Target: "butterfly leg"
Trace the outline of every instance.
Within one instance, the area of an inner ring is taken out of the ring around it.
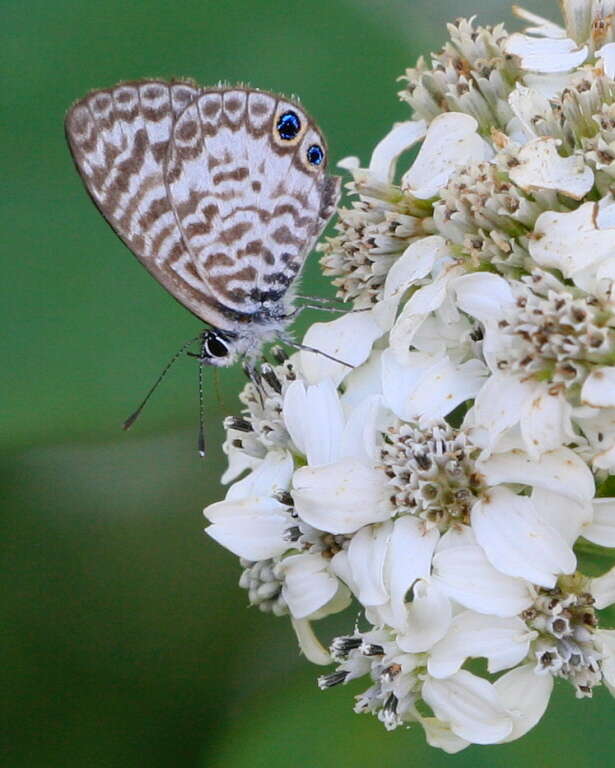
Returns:
[[[314,353],[353,369],[356,367],[354,365],[333,356],[319,349],[295,341],[290,334],[284,333],[280,333],[277,338],[284,343],[297,349]]]
[[[295,295],[295,298],[309,303],[302,304],[298,309],[302,309],[306,308],[344,314],[367,311],[372,308],[359,308],[341,307],[333,306],[332,302],[342,300],[325,298],[314,296]]]
[[[337,299],[332,299],[315,296],[297,295],[294,297],[305,302],[300,308],[318,309],[323,311],[343,313],[349,310],[347,309],[331,305]]]

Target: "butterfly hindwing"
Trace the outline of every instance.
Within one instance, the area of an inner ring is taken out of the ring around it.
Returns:
[[[241,89],[213,89],[204,91],[176,120],[170,141],[166,178],[169,194],[183,236],[198,272],[218,301],[232,311],[257,317],[267,313],[267,308],[282,304],[316,238],[332,213],[339,191],[338,183],[325,175],[325,161],[318,167],[310,166],[305,157],[307,147],[317,143],[326,154],[323,137],[300,107],[266,92]],[[278,118],[290,109],[295,113],[301,124],[301,131],[294,141],[284,141],[276,134]]]

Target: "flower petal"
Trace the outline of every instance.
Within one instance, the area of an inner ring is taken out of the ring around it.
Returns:
[[[486,272],[475,272],[458,277],[454,282],[453,286],[456,293],[458,306],[462,310],[485,324],[499,320],[506,308],[514,306],[514,298],[509,283],[501,276]]]
[[[574,41],[568,38],[537,38],[515,32],[504,41],[504,49],[506,53],[518,56],[521,60],[521,67],[527,70],[546,73],[553,73],[569,71],[579,66],[586,60],[588,53],[587,45],[579,48]]]
[[[396,161],[400,154],[411,147],[425,136],[427,128],[424,120],[397,122],[393,128],[376,146],[372,154],[368,170],[375,175],[380,182],[391,183],[394,177]]]
[[[436,528],[427,530],[421,520],[411,516],[404,516],[395,520],[385,567],[385,577],[390,595],[391,615],[387,622],[395,628],[401,630],[405,627],[407,619],[405,598],[408,591],[416,580],[430,576],[432,557],[440,536]]]
[[[206,528],[205,532],[223,546],[238,556],[254,561],[270,558],[282,554],[290,547],[284,533],[292,526],[292,520],[286,507],[271,497],[253,497],[236,500],[225,500],[210,505],[204,510],[204,514],[213,524]]]
[[[594,516],[592,522],[584,527],[581,533],[584,538],[594,543],[604,547],[615,548],[615,499],[611,498],[598,498],[593,501]]]
[[[488,378],[477,395],[472,409],[473,417],[473,423],[487,431],[488,438],[486,446],[487,451],[492,450],[503,432],[518,422],[523,405],[532,394],[535,388],[533,382],[523,381],[517,377],[502,373],[496,373]]]
[[[479,614],[471,611],[465,611],[455,616],[445,637],[431,650],[428,661],[428,673],[437,678],[445,678],[457,672],[468,658],[488,658],[488,672],[493,673],[515,666],[527,656],[531,639],[536,633],[529,632],[525,623],[517,617],[504,618]]]
[[[402,179],[402,188],[416,198],[425,199],[435,197],[440,189],[445,186],[456,167],[490,159],[493,153],[490,147],[477,133],[478,124],[474,118],[466,114],[458,112],[449,112],[438,115],[431,121],[424,142],[414,163]]]
[[[389,597],[384,581],[384,563],[393,528],[392,522],[388,521],[380,525],[369,525],[362,528],[353,536],[348,549],[348,561],[352,576],[352,582],[356,587],[356,595],[359,601],[365,606],[376,606],[385,603]]]
[[[510,734],[513,728],[512,718],[501,703],[493,685],[489,681],[463,670],[444,680],[440,680],[429,677],[425,680],[422,691],[422,697],[439,719],[449,723],[452,731],[461,738],[476,744],[488,744],[500,742]]]
[[[509,170],[510,179],[527,192],[543,189],[552,189],[576,200],[580,200],[593,188],[594,178],[593,170],[585,165],[582,158],[577,155],[563,157],[559,155],[557,148],[561,141],[550,137],[541,137],[527,143],[521,148],[517,157],[518,164]]]
[[[615,43],[612,42],[605,45],[599,50],[596,52],[596,56],[599,60],[605,75],[612,80],[615,79]]]
[[[613,228],[599,228],[596,219],[598,209],[595,203],[589,202],[570,212],[545,211],[537,219],[534,230],[534,236],[529,243],[529,250],[532,257],[540,266],[553,267],[560,270],[566,278],[574,277],[576,273],[603,260],[612,254]]]
[[[606,367],[594,368],[586,379],[581,390],[581,400],[583,404],[593,407],[615,407],[615,367],[611,366]]]
[[[473,533],[465,526],[461,526],[457,529],[450,529],[441,539],[433,559],[433,579],[448,596],[467,608],[482,613],[505,617],[517,615],[532,604],[532,598],[527,585],[523,580],[510,577],[495,569],[488,561],[483,550],[476,542]]]
[[[283,413],[287,428],[296,446],[305,454],[310,465],[315,466],[334,462],[340,457],[342,436],[344,427],[344,417],[336,387],[330,379],[324,379],[317,384],[306,387],[300,379],[292,382],[288,388],[284,398]]]
[[[242,449],[236,447],[233,443],[233,433],[239,440],[241,434],[229,429],[227,432],[227,439],[223,446],[224,451],[228,457],[228,466],[221,478],[221,483],[225,485],[234,480],[241,475],[247,470],[253,470],[261,464],[262,459],[251,455],[247,453]]]
[[[319,665],[328,665],[332,661],[330,653],[324,648],[316,636],[308,619],[296,619],[291,616],[291,622],[296,635],[301,650],[307,659],[312,663]]]
[[[595,607],[599,609],[605,608],[615,603],[615,566],[603,575],[592,579],[590,583],[590,592],[595,599]]]
[[[330,377],[337,386],[356,366],[363,363],[369,356],[374,341],[383,334],[383,330],[370,311],[349,312],[330,322],[324,323],[314,323],[308,330],[302,343],[344,362],[336,362],[319,353],[300,350],[300,365],[306,382],[313,384]]]
[[[460,751],[469,746],[469,742],[453,733],[449,725],[434,717],[421,717],[419,714],[418,719],[424,730],[426,740],[429,745],[440,749],[449,754],[455,754]]]
[[[497,485],[503,483],[518,483],[543,488],[584,503],[593,497],[595,489],[593,476],[586,464],[578,455],[568,448],[564,447],[545,453],[536,461],[531,460],[526,453],[518,450],[493,455],[485,461],[479,462],[478,466],[488,485]]]
[[[293,471],[293,458],[288,452],[271,451],[259,465],[246,477],[230,486],[226,495],[226,500],[238,500],[258,496],[272,496],[276,491],[288,489]]]
[[[329,603],[337,593],[340,583],[336,577],[332,575],[328,567],[329,563],[322,555],[303,553],[284,558],[277,566],[276,570],[284,579],[283,596],[293,617],[297,619],[302,619],[312,616]]]
[[[407,628],[397,636],[397,643],[402,650],[412,653],[419,653],[427,651],[445,635],[450,625],[452,613],[450,601],[446,595],[440,591],[436,585],[424,579],[419,579],[415,584],[412,591],[412,600],[407,607]]]
[[[379,427],[385,418],[383,413],[384,409],[381,395],[369,395],[354,408],[350,412],[339,443],[339,456],[354,458],[367,464],[375,464],[378,451],[377,433]]]
[[[517,495],[505,487],[497,487],[489,490],[488,494],[474,505],[471,515],[473,531],[479,544],[494,567],[507,575],[520,578],[548,588],[554,588],[558,574],[575,572],[576,558],[568,542],[562,538],[557,530],[539,519],[531,499]]]
[[[386,497],[384,478],[382,473],[355,459],[347,458],[330,465],[318,467],[302,467],[295,472],[293,480],[293,497],[297,514],[310,525],[321,530],[337,534],[352,533],[367,524],[387,520],[391,513],[383,503]]]
[[[406,403],[408,410],[412,417],[427,421],[442,419],[462,403],[476,396],[485,380],[487,373],[485,365],[479,360],[473,359],[459,365],[454,364],[449,358],[445,357],[428,369],[421,378],[420,383],[409,396]]]
[[[537,133],[536,126],[549,120],[552,115],[552,109],[549,100],[550,94],[543,94],[541,90],[527,87],[517,83],[508,100],[512,111],[527,137],[536,137]]]
[[[400,418],[407,421],[412,420],[412,414],[408,406],[408,396],[420,383],[423,375],[438,360],[422,352],[409,352],[407,358],[407,365],[402,361],[393,349],[389,348],[382,353],[381,360],[382,390],[385,405]]]
[[[516,668],[501,676],[494,684],[499,699],[507,709],[513,721],[513,730],[502,742],[509,742],[519,738],[533,728],[541,718],[546,710],[554,684],[553,676],[535,674],[535,664],[531,663]]]
[[[589,525],[592,519],[592,507],[590,499],[583,502],[576,501],[559,493],[536,487],[532,491],[531,497],[536,513],[543,522],[555,529],[564,540],[572,547],[580,535],[584,535],[585,526]]]
[[[445,239],[438,235],[419,238],[409,245],[401,256],[393,263],[386,277],[384,288],[384,299],[396,298],[398,301],[408,289],[417,281],[427,276],[436,263],[452,257],[453,253]]]
[[[561,392],[552,394],[547,385],[543,384],[536,387],[532,397],[527,399],[523,405],[521,412],[520,424],[521,432],[528,454],[533,459],[538,459],[542,453],[558,448],[563,443],[569,442],[574,436],[571,421],[572,407]]]

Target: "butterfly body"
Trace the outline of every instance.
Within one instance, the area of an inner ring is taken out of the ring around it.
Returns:
[[[326,175],[326,145],[318,128],[298,104],[268,92],[239,87],[202,89],[192,83],[155,80],[127,83],[89,94],[70,108],[66,120],[67,138],[75,163],[92,199],[110,225],[140,261],[173,296],[211,328],[203,338],[201,362],[229,366],[238,356],[255,359],[264,343],[281,337],[296,312],[292,299],[305,258],[332,215],[339,196],[339,178]],[[226,354],[207,354],[206,346],[220,353],[226,348]]]

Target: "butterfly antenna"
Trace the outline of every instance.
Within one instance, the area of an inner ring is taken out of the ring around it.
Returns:
[[[200,338],[200,335],[186,342],[172,357],[162,371],[153,385],[150,389],[141,403],[138,407],[123,423],[122,428],[127,431],[135,422],[153,393],[164,378],[172,366],[176,361],[186,350],[193,343]]]
[[[198,451],[201,457],[205,457],[205,440],[204,417],[204,398],[203,375],[203,363],[199,361],[198,370],[199,405],[199,422],[198,445]]]

